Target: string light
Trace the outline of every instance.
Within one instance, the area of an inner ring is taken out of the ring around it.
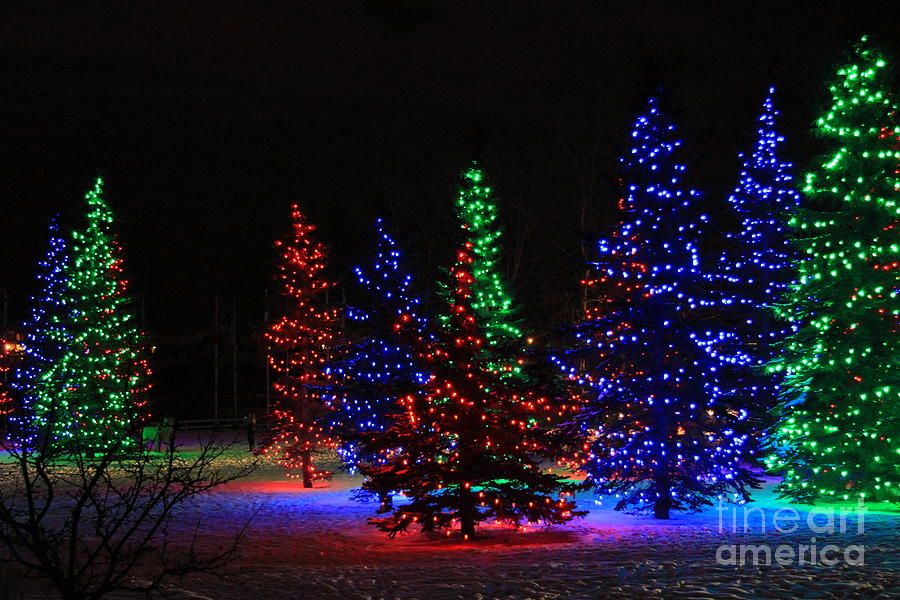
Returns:
[[[818,134],[829,150],[805,177],[802,191],[808,201],[789,220],[802,260],[798,262],[798,281],[776,307],[777,316],[797,322],[798,330],[784,343],[784,353],[770,362],[772,371],[785,377],[777,425],[770,432],[771,453],[766,464],[784,475],[779,491],[795,500],[862,498],[896,500],[900,476],[896,416],[900,410],[900,391],[894,357],[898,356],[898,320],[900,316],[897,269],[900,241],[897,236],[900,213],[900,146],[896,124],[897,106],[891,97],[886,61],[864,36],[855,49],[850,62],[840,67],[830,90],[833,104],[816,123]]]
[[[526,384],[521,364],[522,351],[528,343],[518,315],[519,309],[502,274],[500,262],[502,253],[501,241],[502,231],[497,222],[498,209],[492,188],[487,184],[484,172],[474,163],[462,173],[460,190],[456,202],[456,214],[466,240],[471,246],[472,265],[471,272],[471,308],[472,316],[482,328],[484,333],[484,343],[482,351],[486,368],[497,372],[505,378],[517,379]]]
[[[34,442],[47,441],[81,452],[100,452],[120,444],[130,445],[135,437],[130,434],[146,416],[146,394],[150,372],[144,335],[138,328],[127,292],[128,281],[123,277],[121,252],[113,232],[114,214],[102,196],[102,180],[98,178],[93,189],[86,194],[87,212],[85,226],[74,231],[68,245],[62,240],[55,224],[51,225],[50,251],[41,266],[42,293],[34,302],[31,321],[26,327],[27,366],[19,372],[19,387],[23,393],[25,438]]]
[[[621,219],[609,239],[600,240],[591,276],[584,280],[587,302],[583,321],[574,327],[574,339],[569,351],[555,359],[574,388],[574,401],[582,404],[578,419],[584,441],[579,462],[599,494],[615,496],[617,510],[652,513],[658,518],[668,518],[671,510],[693,511],[711,503],[711,499],[733,493],[743,502],[756,481],[743,463],[748,458],[746,412],[739,409],[722,375],[729,365],[749,362],[739,353],[723,351],[733,334],[712,329],[708,313],[717,304],[708,292],[709,273],[701,267],[697,239],[706,217],[695,206],[700,194],[680,183],[685,167],[674,160],[680,142],[655,98],[650,99],[646,113],[637,118],[632,134],[632,149],[622,161]]]
[[[491,329],[495,336],[512,334],[491,311],[477,313],[473,305],[485,306],[501,297],[492,293],[478,298],[474,290],[479,283],[472,270],[485,259],[476,253],[476,243],[469,238],[457,252],[446,293],[448,305],[439,327],[429,334],[411,319],[399,321],[396,330],[428,373],[428,379],[413,392],[398,399],[399,408],[389,428],[371,435],[367,444],[383,459],[374,464],[360,465],[365,478],[361,493],[381,500],[380,517],[369,520],[392,537],[414,526],[423,531],[457,530],[465,540],[471,539],[478,523],[489,522],[520,528],[527,523],[562,523],[585,513],[576,511],[573,496],[576,484],[542,466],[543,459],[559,459],[569,454],[553,428],[572,417],[574,407],[558,400],[537,385],[522,386],[520,378],[510,377],[483,356],[492,348],[486,332]],[[470,170],[466,176],[476,185],[482,178]],[[485,289],[493,289],[497,279],[489,278]],[[398,491],[403,499],[395,506],[393,497]],[[505,317],[510,305],[500,302]],[[520,368],[530,367],[523,359]],[[523,379],[532,375],[523,371]]]
[[[315,226],[308,222],[295,203],[291,208],[291,230],[286,238],[275,242],[279,255],[277,276],[284,305],[284,315],[269,324],[265,334],[268,345],[268,364],[278,376],[272,386],[278,397],[273,413],[274,425],[261,452],[282,462],[289,476],[302,479],[304,487],[312,487],[314,480],[327,477],[329,473],[315,469],[315,456],[321,448],[335,446],[335,441],[328,428],[323,426],[329,408],[336,399],[333,389],[334,377],[330,367],[338,344],[339,309],[327,306],[327,292],[335,285],[323,275],[327,267],[325,246],[314,237]]]
[[[429,379],[398,335],[398,328],[412,329],[419,335],[424,335],[425,324],[420,314],[422,301],[413,291],[413,276],[402,267],[399,245],[384,229],[384,222],[379,218],[375,223],[376,237],[376,255],[370,268],[356,267],[354,271],[360,284],[366,291],[369,302],[365,310],[353,309],[347,312],[352,324],[366,333],[362,339],[350,342],[334,367],[339,398],[329,416],[332,430],[340,437],[339,453],[352,470],[359,461],[373,462],[379,458],[366,447],[367,434],[382,431],[391,424],[389,417],[398,411],[398,399],[412,393]]]
[[[718,321],[728,327],[732,336],[717,347],[738,347],[748,362],[732,361],[736,365],[745,365],[750,368],[733,370],[734,390],[751,414],[755,429],[761,430],[771,423],[770,411],[776,406],[781,374],[765,370],[766,363],[780,354],[780,345],[786,337],[796,331],[796,325],[782,315],[777,317],[772,308],[795,282],[796,272],[794,262],[800,257],[789,240],[786,222],[799,205],[800,196],[793,186],[792,165],[779,158],[780,146],[785,140],[776,130],[777,111],[774,106],[774,88],[769,87],[759,116],[754,149],[743,161],[738,184],[727,200],[740,220],[739,229],[726,235],[727,245],[720,258],[713,279],[723,307]]]

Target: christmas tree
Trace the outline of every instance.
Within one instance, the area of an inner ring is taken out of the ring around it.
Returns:
[[[10,383],[11,383],[11,373],[18,358],[17,345],[13,340],[0,337],[0,431],[6,430],[13,417],[16,406]]]
[[[840,67],[830,90],[833,102],[816,123],[817,133],[829,150],[806,176],[802,191],[807,200],[789,221],[801,256],[798,283],[785,297],[777,316],[797,321],[799,330],[785,342],[783,356],[771,361],[772,369],[785,376],[778,423],[769,436],[775,452],[767,458],[769,467],[785,474],[779,491],[795,500],[867,498],[897,500],[900,481],[900,439],[897,434],[897,416],[900,412],[900,369],[895,361],[900,347],[900,300],[897,283],[900,264],[900,153],[896,123],[897,106],[890,96],[889,71],[884,57],[863,38],[848,63]]]
[[[735,385],[746,406],[759,421],[770,421],[765,414],[775,406],[779,379],[774,373],[765,373],[765,364],[780,352],[776,345],[793,330],[790,322],[775,317],[772,307],[795,280],[794,262],[796,255],[788,238],[786,222],[789,213],[798,206],[800,197],[793,187],[792,165],[780,158],[780,146],[785,139],[776,130],[776,112],[773,101],[774,88],[770,88],[763,104],[753,152],[744,160],[737,186],[727,200],[740,220],[737,231],[726,235],[728,244],[719,261],[716,275],[724,309],[722,319],[737,336],[738,342],[744,352],[752,358],[752,368],[738,370]]]
[[[500,264],[502,249],[500,242],[502,232],[497,221],[498,208],[491,187],[487,185],[483,171],[474,164],[462,173],[462,183],[456,203],[457,218],[464,232],[465,238],[471,245],[473,279],[471,305],[472,314],[485,336],[485,345],[482,352],[485,367],[502,373],[506,377],[522,380],[522,370],[519,360],[526,345],[526,338],[517,315],[518,311]]]
[[[427,381],[428,377],[413,358],[398,334],[398,327],[411,328],[423,333],[424,322],[419,315],[423,303],[412,289],[412,275],[404,269],[398,244],[386,231],[382,220],[378,219],[375,224],[377,242],[375,259],[369,269],[357,267],[355,271],[359,283],[366,291],[369,302],[365,309],[348,310],[347,313],[361,337],[350,343],[334,369],[342,396],[329,417],[332,429],[340,439],[339,452],[347,464],[352,466],[361,460],[369,462],[376,459],[365,447],[366,433],[382,431],[390,424],[389,417],[398,411],[397,399],[409,394]]]
[[[36,302],[26,348],[34,360],[35,370],[25,377],[32,383],[25,385],[28,398],[27,409],[37,432],[52,443],[62,443],[79,452],[103,451],[129,442],[132,431],[144,416],[150,370],[143,335],[137,327],[123,273],[121,253],[113,231],[114,214],[102,196],[102,180],[98,178],[93,189],[86,194],[87,212],[84,225],[73,232],[69,257],[65,259],[65,248],[54,235],[51,241],[51,250],[43,266],[44,298]]]
[[[370,443],[385,458],[379,463],[360,467],[366,478],[361,493],[383,500],[380,512],[390,515],[370,520],[391,537],[414,526],[425,532],[457,528],[466,539],[473,535],[477,524],[487,521],[523,526],[527,523],[562,523],[581,513],[573,513],[572,483],[540,466],[542,458],[560,458],[564,452],[551,433],[552,426],[570,414],[569,408],[540,393],[540,385],[522,393],[510,386],[506,377],[482,367],[481,354],[488,341],[472,307],[475,257],[473,246],[469,241],[458,253],[453,275],[452,303],[444,327],[433,335],[422,337],[417,331],[400,329],[432,375],[419,390],[400,399],[401,411],[394,418],[391,428],[373,436]],[[388,500],[398,491],[410,500],[396,506]]]
[[[748,362],[735,351],[722,355],[732,336],[716,331],[711,321],[707,271],[701,270],[700,253],[695,241],[706,218],[696,208],[699,194],[680,182],[685,167],[674,161],[680,142],[656,99],[651,97],[647,111],[635,121],[630,154],[622,160],[622,194],[619,204],[621,219],[608,239],[600,240],[591,278],[585,280],[588,301],[584,321],[575,327],[575,340],[567,355],[558,357],[584,405],[576,422],[582,429],[587,449],[583,467],[599,494],[616,496],[616,510],[649,511],[657,518],[668,518],[671,510],[696,510],[723,495],[743,502],[756,481],[743,465],[748,411],[736,405],[736,399],[720,382],[720,369],[730,362]]]
[[[265,335],[269,345],[268,362],[278,376],[273,386],[279,398],[273,411],[275,424],[262,452],[280,460],[285,464],[289,476],[302,478],[304,487],[312,487],[313,481],[330,475],[315,468],[315,456],[322,448],[334,444],[331,435],[324,423],[335,398],[335,378],[331,368],[338,346],[339,309],[328,305],[328,293],[335,285],[325,277],[326,263],[326,247],[314,237],[315,226],[309,223],[296,204],[291,207],[292,226],[289,235],[283,240],[276,240],[279,257],[277,273],[284,310],[282,316],[268,325]]]
[[[25,422],[21,423],[27,430],[30,418],[34,416],[34,408],[40,406],[42,387],[48,393],[43,377],[64,354],[70,343],[69,333],[63,324],[66,320],[64,305],[68,283],[66,276],[68,257],[67,245],[59,230],[57,219],[53,218],[49,227],[49,247],[46,255],[38,264],[39,293],[32,298],[31,319],[22,326],[25,337],[23,363],[17,371],[12,385],[22,398]]]

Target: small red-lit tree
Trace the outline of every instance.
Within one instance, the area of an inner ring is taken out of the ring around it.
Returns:
[[[20,353],[16,351],[17,347],[14,340],[10,340],[0,337],[0,432],[6,427],[7,423],[13,412],[15,404],[10,389],[9,382],[13,365]]]
[[[283,461],[290,477],[302,477],[304,487],[312,487],[313,480],[328,476],[327,472],[316,470],[315,455],[332,442],[330,434],[323,426],[323,419],[333,401],[331,387],[334,383],[329,367],[338,342],[339,309],[327,305],[327,292],[335,284],[325,277],[326,263],[326,247],[314,237],[315,226],[308,222],[297,206],[293,204],[291,213],[292,223],[290,232],[285,239],[276,241],[279,257],[277,272],[284,313],[269,324],[265,333],[268,344],[268,362],[277,375],[274,385],[278,398],[273,413],[275,424],[261,452]]]

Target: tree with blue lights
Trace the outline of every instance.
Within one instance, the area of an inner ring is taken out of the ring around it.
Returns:
[[[410,328],[424,336],[424,323],[420,315],[422,302],[413,289],[413,276],[404,268],[399,245],[386,231],[382,219],[375,222],[376,253],[370,268],[356,267],[355,274],[369,301],[364,309],[349,310],[348,314],[357,331],[359,339],[349,342],[343,356],[336,364],[335,371],[340,398],[329,416],[333,430],[340,439],[339,452],[347,464],[353,466],[360,461],[370,461],[376,458],[365,446],[369,433],[382,431],[391,424],[389,417],[398,411],[397,399],[412,393],[428,380],[428,376],[411,355],[411,351],[398,334],[398,327]]]
[[[43,375],[49,371],[53,364],[63,356],[70,341],[64,322],[64,296],[67,286],[66,272],[68,259],[68,249],[65,239],[61,236],[56,217],[49,225],[49,247],[46,255],[38,264],[38,279],[41,285],[38,294],[32,298],[31,317],[23,326],[25,337],[23,363],[17,371],[13,385],[22,399],[25,421],[20,424],[27,427],[28,415],[34,416],[34,410],[39,410],[41,399],[47,396],[40,390],[47,387]]]
[[[799,205],[800,195],[794,188],[792,165],[779,157],[780,147],[784,140],[776,129],[777,112],[773,103],[774,88],[770,88],[759,117],[755,148],[743,163],[738,184],[727,200],[740,220],[738,231],[727,235],[728,244],[719,263],[717,288],[723,295],[723,320],[738,336],[742,350],[752,358],[752,367],[741,371],[738,387],[747,407],[760,418],[775,406],[780,377],[764,371],[766,363],[780,352],[778,345],[792,330],[792,324],[772,310],[796,279],[795,261],[798,257],[790,241],[787,220]]]
[[[748,411],[736,404],[738,399],[720,383],[721,372],[733,364],[748,361],[732,348],[732,335],[717,331],[711,318],[714,312],[708,272],[703,269],[697,240],[706,217],[696,208],[700,195],[680,182],[686,167],[674,161],[680,142],[656,98],[651,98],[646,111],[635,123],[630,154],[622,160],[622,195],[618,204],[621,219],[607,239],[600,240],[591,276],[585,280],[588,301],[583,321],[575,326],[575,341],[567,354],[558,358],[573,386],[579,390],[582,409],[576,421],[585,437],[588,450],[582,461],[589,480],[599,494],[616,497],[615,509],[651,513],[657,518],[668,519],[671,510],[695,511],[719,497],[745,502],[757,481],[745,466]]]

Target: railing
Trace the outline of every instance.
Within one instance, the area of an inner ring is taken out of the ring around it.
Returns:
[[[243,418],[221,418],[219,419],[201,419],[179,420],[176,424],[178,430],[214,429],[215,428],[235,428],[240,427],[243,423]]]

